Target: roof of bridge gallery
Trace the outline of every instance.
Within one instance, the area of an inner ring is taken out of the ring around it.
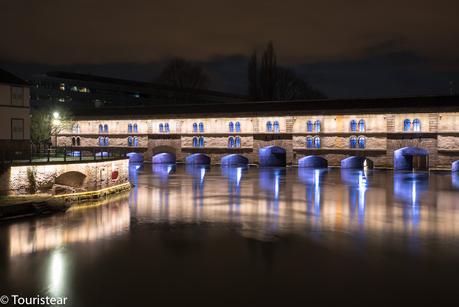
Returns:
[[[332,99],[281,101],[259,101],[201,104],[192,104],[176,105],[172,104],[136,107],[108,108],[75,109],[71,111],[77,119],[94,118],[149,118],[153,117],[162,118],[213,117],[244,116],[300,115],[305,114],[317,115],[336,114],[346,114],[411,113],[448,112],[459,112],[459,95],[451,96],[433,96],[411,97],[379,98]]]

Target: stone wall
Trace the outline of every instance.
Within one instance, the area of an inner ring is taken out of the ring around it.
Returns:
[[[17,166],[13,166],[0,176],[0,194],[5,195],[13,195],[43,193],[47,193],[51,194],[58,193],[58,189],[73,192],[91,190],[95,190],[120,184],[128,181],[129,170],[128,159],[121,160],[77,163],[75,163],[37,165]],[[56,178],[65,178],[64,174],[72,173],[69,172],[74,172],[76,178],[84,175],[84,180],[78,185],[73,184],[76,180],[72,180],[70,175],[68,179],[68,186],[63,186],[64,180],[59,180],[59,187],[57,187]]]

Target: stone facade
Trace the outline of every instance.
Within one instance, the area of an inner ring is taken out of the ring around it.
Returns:
[[[233,153],[239,153],[248,158],[250,163],[258,163],[258,153],[260,148],[272,145],[283,147],[287,153],[287,164],[296,164],[299,159],[308,155],[317,155],[326,158],[330,166],[339,166],[342,159],[351,156],[363,156],[373,161],[376,167],[392,168],[393,164],[393,155],[395,150],[408,146],[425,148],[429,153],[428,161],[430,168],[449,168],[452,161],[459,159],[459,112],[431,113],[346,114],[321,114],[301,115],[215,117],[209,115],[190,118],[164,118],[117,120],[79,120],[74,123],[80,128],[76,131],[71,129],[60,134],[58,140],[59,144],[70,146],[72,137],[80,137],[80,146],[83,150],[98,147],[98,136],[108,136],[110,140],[108,147],[118,148],[128,151],[142,151],[146,161],[151,161],[151,156],[162,151],[175,154],[178,162],[183,162],[189,154],[200,152],[209,155],[212,159],[212,163],[219,163],[222,156]],[[320,147],[307,148],[306,140],[308,136],[320,138]],[[236,148],[228,148],[228,137],[240,137],[240,146]],[[137,136],[139,140],[137,148],[128,148],[127,143],[128,136]],[[204,147],[193,147],[193,137],[204,137]],[[99,133],[99,125],[108,125],[108,132]],[[128,133],[129,124],[138,126],[137,131]],[[239,125],[240,130],[229,131],[231,123]],[[356,145],[351,147],[351,140],[354,136],[357,141]],[[409,119],[410,125],[408,130],[404,121]],[[359,137],[364,140],[364,144],[358,144]],[[308,130],[308,121],[314,125]],[[320,129],[314,124],[320,121]],[[351,122],[355,122],[355,130],[351,126]],[[164,129],[167,122],[168,130]],[[271,131],[267,130],[271,124]]]

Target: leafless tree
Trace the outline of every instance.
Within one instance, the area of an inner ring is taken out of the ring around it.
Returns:
[[[170,85],[176,87],[180,89],[207,89],[209,84],[210,79],[208,75],[203,68],[195,64],[183,59],[179,58],[175,58],[170,60],[162,71],[157,81],[162,84]]]

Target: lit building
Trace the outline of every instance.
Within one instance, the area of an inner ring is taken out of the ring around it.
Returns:
[[[417,169],[438,168],[450,168],[453,161],[459,159],[459,96],[454,96],[373,99],[296,101],[268,102],[246,102],[242,103],[201,105],[130,108],[119,109],[113,108],[94,110],[90,113],[77,113],[72,128],[59,134],[59,144],[90,151],[100,147],[114,148],[131,152],[143,153],[144,160],[151,161],[152,156],[166,152],[176,155],[177,161],[184,161],[190,154],[201,153],[210,157],[213,163],[219,163],[222,157],[229,154],[239,154],[248,158],[250,163],[259,163],[259,149],[271,146],[284,148],[286,164],[297,164],[299,159],[305,156],[314,155],[325,158],[330,166],[339,166],[343,159],[354,156],[367,158],[376,167],[394,167],[394,155],[403,169],[409,159],[410,167]]]
[[[0,69],[0,114],[1,118],[0,123],[0,138],[1,154],[19,152],[25,151],[29,149],[30,139],[30,121],[29,86],[25,81],[5,71]]]

